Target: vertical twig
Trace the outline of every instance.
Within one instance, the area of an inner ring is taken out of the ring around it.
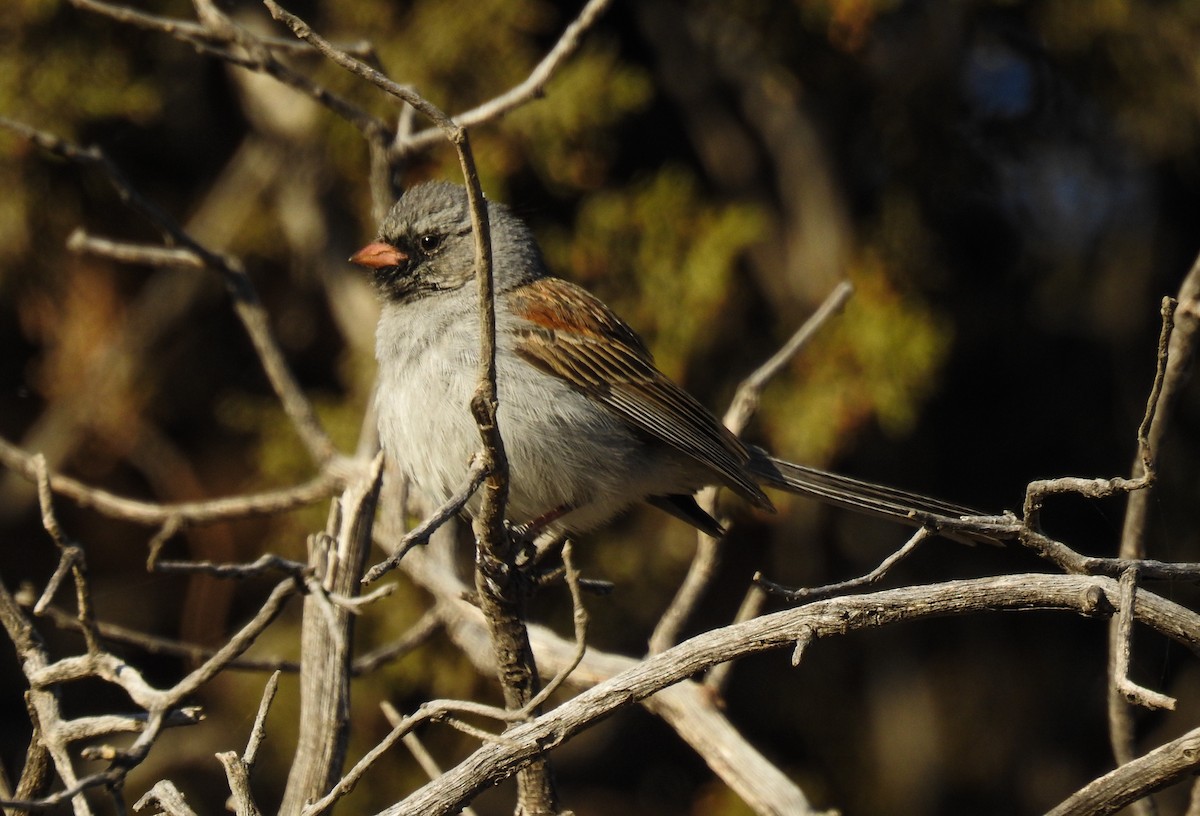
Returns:
[[[497,420],[496,320],[490,232],[486,209],[466,131],[459,129],[452,135],[466,182],[476,246],[475,261],[481,331],[479,384],[470,405],[481,435],[483,466],[488,474],[482,489],[480,510],[472,523],[477,545],[475,581],[482,611],[487,621],[498,665],[498,676],[507,709],[537,713],[537,705],[531,706],[538,691],[539,679],[526,625],[525,599],[527,592],[524,578],[515,565],[515,549],[508,534],[504,513],[508,495],[508,463]],[[547,759],[540,758],[518,772],[518,812],[524,816],[552,816],[557,813],[557,797]]]
[[[1200,321],[1189,307],[1178,311],[1171,299],[1164,299],[1162,309],[1162,328],[1158,345],[1156,375],[1144,418],[1138,432],[1138,446],[1131,475],[1152,480],[1143,489],[1129,494],[1119,550],[1119,558],[1132,560],[1144,558],[1146,527],[1153,487],[1153,464],[1181,387],[1191,369],[1200,335]],[[1109,678],[1107,704],[1110,742],[1117,765],[1126,764],[1136,758],[1134,717],[1125,694],[1119,686],[1125,673],[1118,664],[1122,650],[1129,646],[1120,629],[1120,617],[1109,622]],[[1200,257],[1198,257],[1180,287],[1178,298],[1186,307],[1200,302]],[[1133,804],[1134,816],[1152,816],[1155,811],[1153,800],[1148,797]]]
[[[290,771],[280,812],[299,813],[305,802],[317,799],[331,789],[341,776],[348,736],[354,614],[343,606],[332,607],[317,593],[310,593],[304,601],[301,653],[301,718],[295,760]],[[326,593],[356,597],[370,547],[373,519],[382,478],[383,456],[380,452],[365,475],[349,485],[333,511],[329,528],[335,546],[324,554],[325,568],[318,576]]]

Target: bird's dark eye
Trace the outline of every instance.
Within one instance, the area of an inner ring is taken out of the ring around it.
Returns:
[[[436,250],[442,243],[442,236],[437,234],[426,234],[418,237],[418,243],[421,249],[425,252],[431,252]]]

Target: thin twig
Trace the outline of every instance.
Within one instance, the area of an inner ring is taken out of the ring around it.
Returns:
[[[389,734],[366,753],[338,782],[327,794],[304,808],[301,816],[311,816],[325,812],[333,804],[352,790],[370,767],[400,739],[426,721],[444,721],[450,712],[466,710],[472,713],[481,713],[486,716],[501,710],[486,706],[460,701],[435,700],[423,704],[416,712],[395,722]],[[494,741],[494,735],[486,735]]]
[[[1132,468],[1132,477],[1154,474],[1154,464],[1182,385],[1188,378],[1200,339],[1200,322],[1190,308],[1200,297],[1200,256],[1198,256],[1180,287],[1177,301],[1164,297],[1161,310],[1162,320],[1157,355],[1156,375],[1143,420],[1138,431],[1138,448]],[[1117,666],[1118,656],[1128,643],[1120,630],[1120,619],[1110,622],[1109,643],[1107,711],[1110,743],[1117,765],[1124,765],[1136,757],[1136,728],[1133,711],[1118,685],[1117,679],[1126,673]],[[1127,501],[1118,555],[1124,559],[1145,559],[1147,527],[1153,493],[1152,483],[1146,489],[1131,494]],[[1156,809],[1153,798],[1147,797],[1131,805],[1134,816],[1152,816]]]
[[[558,70],[577,50],[584,35],[611,4],[611,0],[590,0],[572,23],[568,25],[554,46],[531,72],[523,82],[501,95],[475,108],[456,115],[454,119],[462,128],[473,128],[495,120],[521,106],[544,95],[544,88]],[[404,137],[400,130],[392,147],[393,155],[402,156],[432,146],[440,139],[437,130],[427,130]]]
[[[160,526],[172,519],[188,524],[209,524],[228,520],[252,518],[286,512],[331,497],[340,482],[333,474],[324,473],[303,484],[278,490],[199,501],[160,504],[121,497],[59,474],[48,474],[50,488],[57,494],[67,497],[81,507],[92,509],[111,517],[147,526]],[[34,457],[0,437],[0,463],[36,483],[37,473]]]
[[[357,658],[352,665],[352,675],[359,676],[366,674],[385,664],[404,656],[425,643],[444,627],[444,622],[436,609],[431,609],[424,614],[403,636]]]
[[[145,30],[164,33],[189,44],[208,43],[217,44],[227,42],[228,38],[220,35],[209,26],[182,19],[154,15],[126,6],[113,5],[95,0],[69,0],[73,6]],[[267,48],[294,55],[309,54],[309,50],[293,39],[258,35],[258,40]],[[343,44],[339,46],[343,51],[367,58],[372,52],[371,44],[364,42]]]
[[[275,20],[282,22],[300,39],[308,43],[321,54],[331,61],[413,107],[436,124],[442,135],[457,146],[455,131],[462,131],[455,122],[439,108],[422,97],[411,87],[397,83],[370,65],[338,48],[315,32],[304,20],[286,10],[273,0],[263,0]]]
[[[257,714],[242,759],[248,768],[252,768],[257,758],[258,751],[266,737],[265,720],[278,688],[280,673],[277,669],[270,677],[265,687]]]
[[[260,812],[250,787],[249,778],[260,747],[266,736],[265,725],[266,717],[277,690],[280,673],[276,670],[267,681],[245,750],[240,758],[235,751],[220,752],[215,755],[225,770],[231,793],[233,808],[237,816],[259,816]]]
[[[54,803],[70,801],[76,816],[87,816],[93,812],[86,798],[79,795],[84,788],[79,787],[73,761],[65,743],[58,735],[57,728],[63,719],[57,690],[30,682],[27,700],[33,731],[31,746],[18,788],[18,793],[27,800],[41,803],[52,797]],[[51,664],[39,633],[22,612],[15,599],[0,580],[0,622],[19,656],[22,670],[27,679]],[[51,781],[46,761],[47,757],[66,788],[58,793],[39,797]]]
[[[1174,698],[1145,688],[1133,682],[1128,676],[1131,651],[1135,598],[1138,576],[1138,570],[1134,567],[1126,571],[1120,578],[1120,602],[1117,619],[1117,642],[1114,654],[1114,686],[1127,702],[1148,708],[1174,710],[1177,702]]]
[[[826,297],[820,306],[776,353],[749,375],[739,386],[723,421],[735,434],[739,434],[757,411],[762,392],[772,379],[779,374],[812,339],[825,324],[842,310],[853,294],[853,285],[848,281],[842,281]]]
[[[204,269],[204,261],[198,254],[189,249],[116,241],[90,235],[80,228],[76,228],[68,237],[66,245],[69,250],[104,258],[122,263],[155,266],[186,267],[197,269]]]
[[[86,561],[82,548],[67,541],[60,528],[53,507],[53,500],[45,458],[40,454],[33,458],[37,476],[37,487],[39,502],[41,506],[43,526],[60,552],[60,561],[44,593],[34,607],[35,614],[48,605],[68,572],[72,575],[76,593],[76,614],[88,651],[93,654],[101,651],[90,595],[90,587],[86,578]]]
[[[121,687],[134,703],[149,711],[165,711],[178,706],[182,700],[193,694],[252,644],[257,637],[276,617],[289,597],[296,592],[296,583],[290,578],[278,583],[252,618],[205,662],[168,689],[159,691],[148,684],[138,669],[113,655],[106,653],[65,658],[28,673],[31,684],[40,688],[53,684],[69,682],[87,677],[98,677]]]
[[[427,543],[432,534],[462,509],[478,490],[488,474],[484,459],[477,455],[473,460],[463,485],[434,512],[415,528],[403,536],[393,552],[388,558],[370,568],[362,579],[363,584],[370,584],[397,566],[411,548]]]
[[[216,652],[214,648],[187,643],[146,633],[98,620],[95,625],[102,641],[136,647],[152,654],[170,655],[197,662],[210,658]],[[264,660],[240,657],[229,662],[227,668],[258,671],[280,671],[291,673],[299,672],[299,664],[293,661],[281,660]],[[62,609],[54,606],[46,606],[40,614],[48,618],[58,627],[80,632],[80,623],[74,616]],[[32,599],[22,592],[17,594],[17,600],[24,608],[32,605]]]
[[[409,731],[402,736],[402,741],[419,765],[431,779],[436,779],[442,771],[438,763],[413,731]],[[380,705],[385,717],[393,727],[400,723],[402,716],[389,702],[385,701]],[[463,807],[462,812],[463,816],[476,816],[475,811],[469,807]]]
[[[875,568],[865,575],[844,581],[813,588],[788,588],[764,578],[760,573],[756,573],[753,579],[755,583],[771,593],[782,597],[791,602],[803,601],[807,602],[839,594],[873,584],[879,581],[894,567],[914,552],[918,546],[934,534],[926,528],[919,528],[901,548],[887,557]]]
[[[216,563],[208,561],[173,561],[155,560],[148,565],[150,571],[167,574],[203,574],[217,577],[241,579],[259,577],[271,573],[280,573],[303,579],[310,571],[309,565],[272,554],[265,554],[254,561],[246,564],[228,563]]]
[[[383,122],[356,105],[277,60],[274,53],[312,53],[294,40],[253,35],[221,14],[213,14],[209,6],[200,11],[201,23],[152,15],[95,0],[70,0],[76,7],[148,30],[160,31],[190,45],[198,51],[245,69],[266,74],[313,99],[358,128],[369,141],[380,139],[387,129]],[[342,47],[344,51],[366,57],[374,53],[370,47],[360,43]]]
[[[588,615],[583,603],[579,572],[573,564],[571,540],[566,540],[563,546],[561,555],[564,566],[564,577],[570,592],[572,602],[575,651],[571,659],[524,707],[521,713],[525,716],[535,713],[544,702],[564,683],[580,664],[587,650]]]

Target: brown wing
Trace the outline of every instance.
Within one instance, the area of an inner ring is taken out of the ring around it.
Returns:
[[[545,277],[505,293],[514,312],[525,322],[517,328],[517,352],[527,361],[603,403],[630,424],[688,454],[712,470],[715,477],[758,506],[770,508],[770,502],[745,468],[751,457],[745,446],[696,400],[659,371],[638,335],[597,298],[578,286],[559,279]]]

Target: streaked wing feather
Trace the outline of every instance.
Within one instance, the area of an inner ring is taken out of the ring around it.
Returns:
[[[682,451],[712,470],[714,476],[757,505],[770,508],[770,502],[746,469],[750,456],[747,448],[691,396],[657,370],[648,351],[636,333],[600,301],[581,288],[560,279],[545,278],[507,292],[514,310],[526,322],[517,328],[517,352],[530,363],[564,381],[609,407],[631,425]]]

